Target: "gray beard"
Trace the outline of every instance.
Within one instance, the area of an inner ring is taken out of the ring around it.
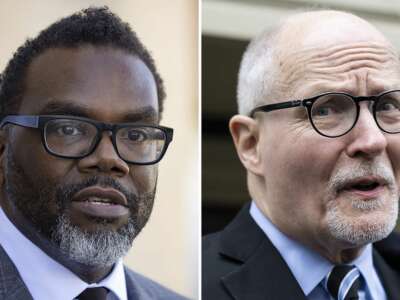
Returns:
[[[386,180],[389,193],[389,200],[385,200],[380,198],[366,202],[356,199],[346,199],[350,202],[353,209],[360,212],[370,213],[371,217],[366,221],[361,221],[356,218],[351,218],[345,215],[339,208],[333,196],[329,201],[327,207],[327,219],[328,229],[332,236],[339,240],[347,242],[355,246],[361,246],[384,239],[392,232],[396,225],[399,207],[398,203],[399,195],[397,191],[396,184],[392,170],[382,163],[375,162],[372,164],[360,164],[347,169],[342,169],[331,178],[330,182],[330,186],[327,194],[335,195],[335,191],[347,181],[353,178],[370,175],[378,175]],[[373,216],[374,211],[378,212],[385,208],[387,212],[385,216]]]
[[[376,220],[372,219],[368,222],[361,224],[356,220],[344,217],[342,213],[336,206],[332,205],[328,212],[327,217],[329,231],[335,238],[349,243],[355,246],[361,246],[384,239],[386,237],[393,231],[396,225],[398,210],[398,202],[392,200],[389,212],[385,218],[381,218]],[[374,200],[374,203],[369,203],[370,205],[366,205],[360,201],[352,201],[352,206],[360,211],[371,211],[380,206],[379,200]]]
[[[57,242],[62,253],[71,260],[89,266],[110,266],[114,264],[128,252],[131,247],[133,240],[137,233],[134,225],[132,219],[129,219],[128,224],[119,229],[117,232],[105,229],[100,229],[94,232],[85,232],[73,224],[72,225],[67,216],[63,215],[58,218],[57,225],[52,236],[52,240]]]

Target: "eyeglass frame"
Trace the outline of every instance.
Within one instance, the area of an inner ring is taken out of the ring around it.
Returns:
[[[134,123],[107,123],[96,121],[92,119],[82,117],[66,115],[7,115],[0,121],[0,129],[1,129],[8,124],[12,124],[28,128],[40,129],[41,133],[41,142],[47,152],[54,156],[67,159],[81,159],[90,155],[96,150],[102,138],[102,134],[105,130],[111,132],[111,139],[114,149],[120,159],[129,164],[140,165],[150,165],[158,163],[166,153],[167,149],[173,138],[173,128],[158,125],[154,125]],[[66,156],[55,153],[48,147],[45,135],[45,125],[50,121],[55,120],[56,119],[61,119],[76,120],[86,122],[96,127],[97,131],[92,148],[89,152],[84,155],[76,156]],[[116,133],[119,129],[127,127],[145,127],[156,128],[164,132],[165,136],[165,143],[158,159],[148,162],[140,163],[142,162],[132,162],[121,157],[117,146],[116,137]]]
[[[302,106],[301,107],[306,107],[309,120],[312,126],[317,133],[323,136],[330,138],[335,138],[340,137],[346,134],[352,130],[356,124],[358,120],[359,116],[360,108],[359,102],[366,101],[373,101],[372,110],[372,114],[377,125],[379,129],[386,133],[392,134],[396,134],[400,132],[391,132],[387,131],[382,128],[377,120],[376,115],[376,104],[381,98],[387,94],[394,92],[400,92],[400,90],[390,90],[381,93],[377,95],[365,96],[354,96],[350,94],[341,92],[328,92],[314,96],[310,98],[306,98],[302,100],[292,100],[278,103],[268,104],[256,107],[252,109],[249,115],[250,117],[254,118],[254,114],[261,111],[266,112]],[[312,120],[311,114],[311,110],[313,105],[319,98],[328,95],[342,95],[351,98],[356,105],[356,115],[355,120],[352,126],[346,131],[342,134],[333,136],[331,136],[324,134],[318,130]]]

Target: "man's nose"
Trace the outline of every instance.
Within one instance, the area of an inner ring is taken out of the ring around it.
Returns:
[[[111,134],[108,132],[103,132],[101,139],[98,144],[94,152],[89,155],[79,160],[78,165],[79,169],[83,172],[88,173],[105,173],[116,176],[121,177],[129,173],[129,165],[124,161],[120,158],[115,149],[111,139]]]
[[[348,137],[350,141],[348,145],[346,150],[347,154],[351,157],[362,156],[369,158],[376,156],[383,152],[387,146],[387,140],[384,133],[378,126],[373,115],[369,109],[367,105],[360,105],[360,109],[359,116],[357,122],[354,127],[350,132]]]

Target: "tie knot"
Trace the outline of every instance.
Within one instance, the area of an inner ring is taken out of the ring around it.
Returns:
[[[332,270],[327,276],[326,287],[329,292],[335,300],[358,300],[358,291],[360,287],[360,274],[358,270],[355,266],[345,265],[336,265]]]
[[[103,287],[96,287],[94,288],[88,288],[83,291],[77,298],[79,300],[106,300],[107,298],[108,289]]]

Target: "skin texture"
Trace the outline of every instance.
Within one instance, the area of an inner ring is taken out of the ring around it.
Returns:
[[[234,116],[230,122],[230,128],[238,154],[247,171],[250,194],[261,211],[284,233],[314,250],[334,263],[349,262],[358,256],[368,242],[355,243],[335,236],[329,224],[333,208],[337,210],[335,218],[355,232],[375,233],[387,225],[387,218],[394,222],[397,217],[398,188],[400,172],[400,136],[384,133],[378,128],[368,107],[369,102],[361,102],[358,122],[348,134],[338,138],[327,138],[320,135],[312,128],[303,107],[258,114],[255,119],[240,115]],[[276,74],[275,89],[272,93],[280,96],[275,99],[266,98],[266,104],[306,98],[325,92],[344,92],[360,96],[375,95],[384,91],[400,88],[400,65],[394,49],[378,31],[369,24],[353,15],[330,11],[321,11],[295,15],[284,23],[277,37],[277,49],[274,61],[281,71]],[[369,201],[376,208],[368,210],[356,208],[365,202],[358,195],[335,188],[332,184],[339,174],[346,174],[346,180],[359,176],[384,176],[386,184],[377,197]]]
[[[151,212],[157,178],[157,167],[130,165],[121,160],[114,149],[108,132],[103,132],[103,137],[95,151],[90,155],[79,160],[58,158],[47,153],[42,145],[39,130],[15,126],[11,126],[7,133],[2,133],[1,177],[2,189],[1,205],[10,220],[27,236],[50,256],[54,258],[87,282],[95,282],[106,276],[113,266],[89,266],[70,260],[60,252],[58,244],[50,241],[57,217],[63,212],[71,223],[84,231],[89,233],[98,230],[116,231],[127,224],[130,217],[136,222],[138,231],[144,226]],[[72,49],[49,49],[33,61],[28,70],[25,85],[25,92],[18,113],[28,115],[51,114],[62,114],[79,115],[103,122],[116,123],[131,122],[151,124],[158,124],[158,105],[155,81],[150,71],[139,58],[116,49],[88,46]],[[129,200],[130,213],[119,218],[108,220],[95,219],[72,209],[69,197],[61,204],[56,200],[58,189],[68,186],[78,186],[97,177],[97,185],[110,188],[112,181],[121,188]],[[6,183],[10,186],[18,187],[21,197],[12,197],[12,188],[5,189]],[[31,198],[28,203],[29,194]]]

